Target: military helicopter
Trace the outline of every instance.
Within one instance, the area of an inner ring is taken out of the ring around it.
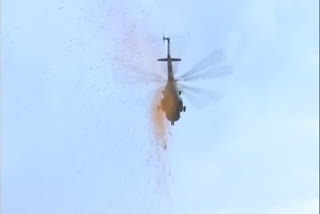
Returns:
[[[183,105],[183,102],[180,96],[182,92],[178,88],[176,84],[177,80],[176,82],[173,72],[173,69],[172,62],[182,61],[178,58],[172,58],[170,54],[170,38],[166,37],[163,37],[164,42],[166,39],[167,43],[167,57],[158,59],[158,61],[167,62],[168,76],[167,82],[165,88],[162,92],[164,96],[162,100],[161,101],[160,106],[158,106],[158,110],[162,109],[165,113],[166,117],[170,122],[173,127],[175,121],[179,120],[180,116],[180,112],[185,112],[187,107]]]
[[[174,126],[176,121],[180,120],[180,113],[186,111],[186,107],[183,102],[182,97],[188,101],[193,107],[200,108],[208,104],[204,104],[221,98],[220,94],[213,91],[204,89],[203,81],[200,88],[198,88],[187,84],[194,82],[196,80],[205,80],[227,75],[233,72],[230,65],[224,64],[225,58],[224,54],[220,50],[216,50],[210,53],[185,71],[183,70],[181,74],[172,62],[180,62],[181,58],[172,58],[170,52],[170,38],[163,36],[162,40],[167,43],[167,57],[158,59],[158,61],[152,69],[150,69],[150,63],[146,63],[147,67],[141,64],[141,58],[149,57],[149,54],[143,55],[129,52],[129,55],[122,55],[117,59],[121,59],[119,63],[114,63],[117,65],[123,65],[124,67],[116,68],[129,72],[118,72],[116,77],[121,79],[117,79],[126,83],[136,83],[141,82],[148,83],[165,84],[164,88],[162,91],[163,97],[156,107],[158,111],[163,111],[168,121]],[[158,62],[167,62],[167,74],[165,77],[162,72],[157,74],[153,71],[157,70],[159,64]],[[155,49],[151,48],[141,53],[152,53],[152,58],[146,61],[152,61],[152,65],[155,57],[153,54]]]
[[[232,73],[232,69],[230,65],[220,65],[215,67],[211,67],[224,59],[223,54],[218,51],[214,51],[195,65],[188,71],[175,79],[175,75],[174,77],[172,62],[178,62],[182,60],[179,58],[172,58],[170,54],[170,38],[166,37],[163,37],[163,41],[167,41],[167,57],[158,59],[158,61],[167,62],[168,75],[166,85],[162,91],[163,97],[160,102],[157,108],[165,113],[166,117],[171,123],[172,127],[176,121],[178,121],[180,117],[180,113],[186,111],[186,106],[183,105],[183,101],[181,97],[182,92],[180,88],[183,86],[184,91],[189,90],[193,91],[197,91],[203,94],[204,90],[198,88],[190,87],[181,84],[180,82],[183,81],[193,80],[207,78],[213,78],[226,75]],[[214,93],[206,91],[205,93],[211,97]],[[192,96],[190,92],[188,97]]]

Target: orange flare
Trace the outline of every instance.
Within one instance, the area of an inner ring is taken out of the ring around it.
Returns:
[[[155,92],[155,94],[153,100],[153,104],[150,106],[152,107],[151,112],[151,118],[153,129],[154,137],[157,143],[160,143],[163,149],[166,149],[167,146],[168,136],[169,127],[165,117],[164,112],[160,109],[158,107],[160,104],[162,98],[162,94],[159,91],[161,90],[156,90],[159,92]]]

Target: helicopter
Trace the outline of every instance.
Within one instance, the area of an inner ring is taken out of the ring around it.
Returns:
[[[121,59],[120,63],[115,65],[124,65],[124,70],[129,72],[118,73],[120,80],[126,83],[135,83],[142,82],[147,83],[166,84],[160,92],[161,92],[163,96],[156,106],[156,110],[164,112],[166,119],[174,126],[176,121],[180,120],[181,113],[186,111],[186,107],[183,102],[182,97],[188,101],[193,107],[200,108],[207,105],[206,103],[220,99],[221,95],[213,91],[204,89],[202,84],[200,88],[192,86],[192,82],[199,80],[205,80],[213,78],[220,77],[233,73],[232,65],[225,64],[226,58],[222,51],[218,49],[214,50],[194,64],[186,70],[181,72],[176,68],[174,63],[182,61],[181,59],[171,57],[170,48],[170,38],[163,36],[162,40],[167,43],[167,56],[164,58],[160,58],[155,61],[154,67],[151,70],[150,63],[145,64],[149,67],[142,67],[140,59],[148,57],[148,55],[141,55],[129,52],[129,55],[121,55],[117,60]],[[154,71],[158,69],[159,62],[166,62],[167,76],[162,73],[155,73]],[[147,53],[156,52],[153,46],[152,48],[146,50]],[[151,54],[153,59],[157,58]],[[153,65],[153,60],[149,60]],[[142,44],[141,47],[145,47]],[[120,76],[124,74],[126,76]]]
[[[187,107],[183,105],[183,101],[180,95],[181,95],[182,91],[178,90],[177,83],[176,85],[177,80],[175,79],[173,71],[172,62],[177,62],[182,60],[179,58],[172,58],[170,54],[170,38],[168,37],[163,37],[163,41],[167,40],[167,57],[158,59],[158,61],[165,62],[167,62],[168,76],[166,85],[164,90],[162,90],[162,93],[164,97],[161,99],[160,106],[158,106],[158,110],[162,109],[165,113],[166,117],[170,122],[173,127],[175,121],[179,120],[180,116],[180,112],[185,112]]]

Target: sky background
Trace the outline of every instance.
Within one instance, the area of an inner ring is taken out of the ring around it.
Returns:
[[[319,2],[315,0],[300,1],[296,0],[190,1],[148,1],[144,0],[124,1],[81,0],[77,1],[32,1],[2,0],[1,5],[1,212],[5,214],[22,213],[30,214],[65,213],[174,213],[227,214],[252,213],[273,214],[315,214],[319,212],[319,110]],[[167,150],[163,149],[154,135],[150,115],[153,94],[160,87],[148,81],[147,76],[140,81],[127,75],[132,71],[163,72],[165,77],[166,72],[155,60],[166,55],[165,45],[162,41],[163,32],[172,39],[172,56],[182,58],[178,72],[183,73],[214,50],[222,50],[233,68],[233,75],[194,83],[198,87],[203,87],[223,94],[222,99],[211,103],[201,109],[194,107],[185,99],[187,110],[176,124],[168,130]],[[130,84],[121,80],[135,80]]]

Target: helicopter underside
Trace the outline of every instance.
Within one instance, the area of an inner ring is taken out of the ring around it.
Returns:
[[[169,101],[165,99],[162,99],[161,102],[161,108],[165,113],[166,117],[170,122],[171,120],[171,125],[174,125],[174,122],[180,119],[180,112],[185,111],[185,106],[184,108],[181,100],[180,100],[172,105],[168,105],[168,103],[171,103],[171,101],[167,102]]]
[[[161,108],[165,113],[166,117],[171,123],[171,125],[174,125],[174,122],[180,119],[180,112],[185,111],[187,107],[183,106],[183,102],[179,95],[180,95],[180,92],[178,92],[174,84],[167,84],[167,85],[164,92],[163,90],[164,97],[161,101]]]

